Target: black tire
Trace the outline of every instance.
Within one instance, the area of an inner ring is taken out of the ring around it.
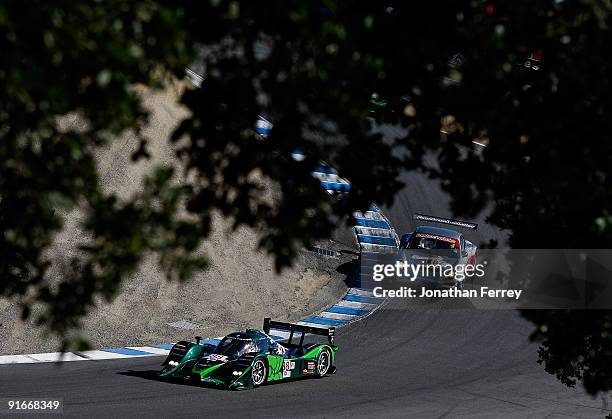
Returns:
[[[254,360],[252,365],[251,372],[251,380],[255,388],[265,383],[267,376],[267,365],[265,361],[261,358]]]
[[[329,373],[332,366],[332,358],[330,350],[327,348],[323,348],[319,354],[317,358],[316,369],[317,376],[322,377]]]

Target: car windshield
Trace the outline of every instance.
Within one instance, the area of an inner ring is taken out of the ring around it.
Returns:
[[[239,357],[247,353],[257,352],[257,347],[252,339],[246,338],[239,338],[228,336],[223,339],[219,344],[215,350],[215,354],[220,354],[225,355],[229,357]]]
[[[443,239],[439,237],[435,236],[427,237],[417,235],[412,237],[408,245],[408,249],[430,249],[451,250],[456,251],[456,244],[454,240],[450,239]]]

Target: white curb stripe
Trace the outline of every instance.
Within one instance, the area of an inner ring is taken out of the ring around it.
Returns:
[[[91,350],[87,351],[78,352],[76,353],[90,360],[118,359],[131,358],[135,356],[122,354],[100,350]]]
[[[353,213],[353,217],[358,218],[371,220],[382,221],[387,221],[383,216],[381,213],[376,212],[372,211],[368,211],[362,212],[357,211]]]
[[[59,362],[82,361],[87,359],[72,352],[65,353],[57,352],[53,352],[49,353],[33,354],[28,356],[36,361],[43,362]]]
[[[127,348],[145,352],[148,352],[152,354],[159,355],[168,355],[170,351],[165,349],[157,348],[149,346],[137,347],[128,346]]]
[[[327,318],[346,321],[349,322],[361,316],[345,314],[328,312],[326,311],[317,315],[318,317]]]
[[[348,292],[348,294],[359,295],[371,297],[375,296],[374,295],[372,291],[354,288],[351,288]]]
[[[326,326],[318,323],[312,323],[308,322],[301,321],[296,323],[296,324],[301,325],[318,328],[326,328]]]
[[[27,355],[9,355],[5,356],[0,356],[0,364],[12,364],[31,363],[40,362],[31,357]]]
[[[359,309],[367,310],[370,311],[378,305],[372,303],[356,302],[343,300],[336,304],[336,306],[352,308]]]

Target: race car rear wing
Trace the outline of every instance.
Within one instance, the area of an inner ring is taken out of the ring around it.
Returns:
[[[270,329],[273,328],[279,330],[287,331],[291,334],[288,339],[288,346],[293,346],[293,341],[294,333],[301,333],[299,346],[303,345],[304,338],[306,334],[318,335],[327,337],[331,345],[334,345],[335,337],[335,327],[320,328],[318,327],[307,326],[291,323],[272,321],[271,318],[264,318],[263,330],[266,334],[270,334]]]
[[[416,221],[417,220],[432,222],[451,225],[459,227],[467,228],[477,230],[478,224],[459,220],[439,217],[417,213],[415,213],[413,217]]]

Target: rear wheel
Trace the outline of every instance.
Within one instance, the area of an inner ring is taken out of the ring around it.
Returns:
[[[331,352],[326,348],[321,350],[317,359],[317,375],[321,377],[326,375],[330,371],[331,365]]]
[[[267,376],[267,366],[265,362],[261,359],[257,359],[252,366],[251,376],[252,382],[255,387],[259,386],[264,383]]]

